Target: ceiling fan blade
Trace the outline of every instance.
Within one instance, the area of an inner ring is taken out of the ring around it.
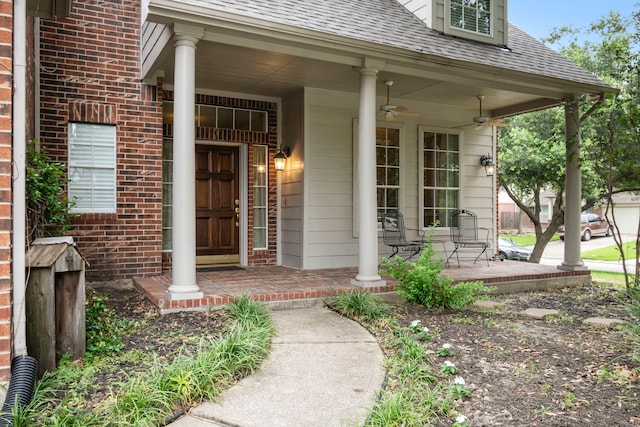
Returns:
[[[399,115],[407,117],[420,117],[420,113],[417,112],[401,111],[396,114]]]
[[[495,118],[497,119],[492,119],[487,122],[488,125],[499,127],[508,127],[509,125],[508,123],[504,122],[505,121],[501,118]]]

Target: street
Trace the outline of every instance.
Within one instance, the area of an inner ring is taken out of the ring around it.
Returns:
[[[540,264],[549,265],[560,265],[564,257],[564,242],[560,240],[549,242],[544,251]],[[623,267],[621,261],[610,262],[586,260],[583,260],[584,264],[591,270],[604,271],[623,273]],[[581,241],[581,249],[583,252],[616,244],[613,237],[594,237],[588,241]],[[628,272],[635,273],[635,260],[631,259],[626,262]],[[633,240],[632,236],[624,240]]]

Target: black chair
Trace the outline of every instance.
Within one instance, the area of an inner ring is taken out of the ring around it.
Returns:
[[[404,221],[402,213],[395,211],[386,211],[382,218],[383,243],[392,248],[392,253],[389,258],[393,258],[394,256],[398,255],[400,251],[407,252],[409,255],[405,259],[409,260],[423,249],[425,244],[422,240],[414,240],[408,241],[406,238],[406,230],[404,225]]]
[[[477,217],[474,212],[467,210],[456,210],[451,214],[450,231],[450,238],[454,245],[454,250],[447,259],[447,263],[454,254],[460,267],[459,256],[460,250],[468,248],[479,249],[480,253],[474,258],[474,263],[484,254],[489,267],[489,258],[488,254],[489,242],[489,229],[483,228],[478,228],[477,223]],[[479,238],[479,230],[483,230],[483,239]]]

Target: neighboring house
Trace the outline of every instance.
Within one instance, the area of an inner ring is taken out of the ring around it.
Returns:
[[[21,28],[23,8],[30,10],[28,37],[15,33],[15,54],[25,48],[34,59],[31,75],[17,81],[17,92],[27,107],[9,98],[10,78],[5,78],[4,103],[13,102],[13,114],[2,108],[5,148],[0,154],[5,161],[3,255],[5,347],[0,348],[0,365],[6,378],[11,354],[23,351],[19,303],[11,316],[7,308],[24,289],[19,239],[13,241],[14,259],[10,254],[9,231],[21,229],[9,208],[12,193],[18,207],[24,200],[11,191],[11,177],[19,183],[20,164],[10,177],[10,146],[19,154],[21,138],[9,140],[11,127],[28,129],[22,140],[34,135],[49,155],[69,166],[69,196],[77,196],[77,218],[71,233],[88,262],[87,280],[115,280],[159,274],[171,268],[173,280],[167,298],[188,300],[201,294],[195,279],[196,266],[220,263],[257,266],[278,264],[298,269],[359,267],[353,282],[366,287],[382,283],[377,269],[379,257],[389,252],[380,241],[378,218],[385,209],[401,209],[410,228],[424,228],[438,221],[435,233],[448,237],[449,214],[459,207],[477,212],[481,227],[491,228],[494,249],[497,232],[497,187],[480,162],[481,156],[496,157],[496,132],[490,120],[563,104],[567,112],[567,140],[576,138],[579,101],[596,99],[615,90],[508,23],[506,0],[457,1],[338,0],[304,1],[265,0],[243,1],[201,0],[98,1],[92,0],[0,0],[9,23]],[[573,196],[580,177],[577,163],[568,162],[568,213],[575,226],[569,225],[566,244],[579,245],[579,210]],[[279,149],[290,154],[282,171],[276,171],[272,162]],[[12,62],[8,28],[2,40],[6,65]],[[564,269],[581,268],[580,257],[563,262]],[[22,115],[21,109],[35,113],[33,124]],[[33,78],[34,95],[27,93],[27,79]],[[10,320],[16,339],[10,340]]]
[[[613,200],[615,212],[615,221],[622,234],[637,235],[638,229],[640,222],[640,195],[629,193],[614,194]],[[528,217],[505,192],[504,190],[500,190],[498,199],[499,223],[499,230],[512,230],[529,231],[533,230],[533,223]],[[542,201],[540,221],[544,225],[550,220],[553,208],[553,204],[555,199],[555,193],[550,191],[543,191],[541,195],[541,203]],[[607,214],[612,223],[614,219],[610,209],[607,213],[606,202],[587,211],[589,213],[594,213],[603,217]]]
[[[631,193],[621,193],[613,195],[613,201],[615,218],[615,222],[621,233],[634,236],[638,236],[638,231],[640,227],[640,195]],[[614,219],[609,209],[608,216],[612,221]],[[604,207],[602,210],[604,215]]]

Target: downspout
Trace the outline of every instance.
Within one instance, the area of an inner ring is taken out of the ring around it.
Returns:
[[[12,259],[12,313],[13,357],[27,355],[26,336],[26,314],[25,301],[26,287],[25,262],[26,232],[25,219],[26,209],[25,205],[26,167],[26,46],[26,0],[14,0],[14,29],[13,40],[14,56],[13,60],[14,76],[12,109],[13,129],[13,185],[12,198],[13,202]]]

